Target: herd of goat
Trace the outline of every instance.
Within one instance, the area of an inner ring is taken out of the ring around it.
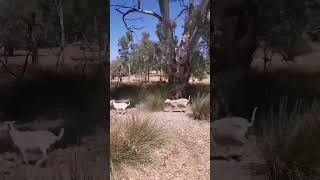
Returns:
[[[42,158],[37,161],[35,165],[38,166],[40,165],[48,159],[48,149],[54,144],[58,141],[61,140],[64,134],[64,128],[60,128],[60,132],[57,136],[51,132],[47,130],[27,131],[22,131],[15,128],[15,121],[6,121],[1,124],[0,129],[2,131],[8,131],[13,143],[19,150],[22,156],[23,161],[25,164],[29,164],[29,160],[27,154],[28,151],[35,150],[40,150],[42,154]],[[110,106],[114,107],[118,113],[124,114],[130,103],[117,102],[114,100],[110,100]],[[190,100],[190,95],[188,99],[183,98],[175,100],[166,99],[164,103],[169,104],[173,107],[183,106],[186,107]]]
[[[177,100],[166,99],[164,102],[165,104],[170,106],[174,109],[177,109],[179,107],[187,108],[189,101],[190,103],[190,97],[191,97],[190,95],[188,99],[184,98],[176,99]],[[110,107],[113,107],[116,111],[117,113],[124,114],[126,110],[130,105],[130,100],[128,103],[124,102],[116,102],[116,100],[110,100]]]
[[[8,131],[11,138],[14,144],[19,150],[22,155],[23,161],[27,164],[29,164],[28,156],[27,155],[27,151],[36,149],[42,151],[42,158],[36,162],[37,166],[43,163],[48,157],[47,152],[50,147],[51,146],[58,141],[61,140],[64,134],[64,128],[60,128],[60,132],[57,136],[51,132],[47,130],[27,131],[23,131],[16,129],[14,125],[16,121],[4,121],[0,127],[0,130],[4,130]],[[247,119],[239,117],[227,117],[217,120],[213,122],[213,143],[217,145],[223,145],[223,139],[227,137],[237,141],[244,145],[248,142],[246,135],[249,127],[253,126],[257,109],[257,107],[255,107],[252,113],[251,119],[250,123]],[[170,105],[173,109],[179,107],[183,107],[187,108],[188,104],[190,101],[190,95],[188,99],[184,98],[174,100],[166,99],[164,103]],[[116,100],[110,100],[110,107],[113,107],[117,113],[124,114],[127,108],[131,105],[129,100],[127,103],[123,102],[116,102]]]

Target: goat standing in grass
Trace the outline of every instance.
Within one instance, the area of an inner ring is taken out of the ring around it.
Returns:
[[[240,117],[229,117],[223,118],[214,122],[213,121],[213,126],[214,132],[213,130],[214,135],[214,139],[216,139],[218,143],[219,141],[219,137],[223,138],[227,137],[233,139],[242,144],[246,144],[248,140],[246,138],[246,134],[249,127],[253,126],[257,109],[257,107],[255,107],[252,113],[251,119],[250,123],[247,119]]]
[[[178,108],[178,106],[182,106],[186,108],[190,100],[190,96],[191,97],[190,95],[188,99],[184,98],[182,98],[175,100],[166,99],[165,102],[167,104],[169,104],[175,108]]]
[[[64,133],[64,128],[61,128],[60,132],[58,136],[55,135],[51,132],[45,130],[37,131],[20,131],[16,129],[15,129],[14,125],[15,121],[7,121],[4,123],[8,126],[9,130],[10,137],[11,137],[15,145],[16,145],[23,156],[23,159],[26,164],[29,164],[29,162],[26,155],[26,151],[29,150],[33,150],[38,149],[42,152],[43,156],[40,160],[38,160],[36,164],[37,166],[39,165],[47,159],[47,151],[50,147],[50,146],[61,139]]]
[[[130,104],[130,102],[127,103],[129,104],[125,103],[116,103],[115,100],[111,100],[110,103],[110,105],[111,103],[116,110],[118,114],[120,109],[121,110],[122,110],[121,114],[124,114],[126,109]]]
[[[247,132],[249,128],[253,126],[257,109],[257,107],[255,107],[252,113],[251,119],[250,123],[247,119],[240,117],[228,117],[220,119],[213,122],[213,144],[216,145],[220,144],[220,147],[226,147],[231,145],[235,145],[239,146],[239,144],[242,148],[241,157],[244,153],[245,148],[246,149],[244,145],[247,145],[249,141],[246,137]]]

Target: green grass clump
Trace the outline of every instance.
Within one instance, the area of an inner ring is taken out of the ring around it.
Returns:
[[[167,138],[164,129],[153,121],[153,120],[134,115],[131,115],[128,120],[124,121],[116,121],[114,125],[111,126],[111,134],[110,139],[111,149],[111,175],[113,179],[118,179],[123,173],[124,167],[129,167],[136,168],[146,163],[150,162],[150,155],[153,150],[162,146],[166,142]]]
[[[197,94],[197,95],[192,101],[191,107],[192,111],[192,116],[193,114],[194,119],[203,120],[209,120],[210,118],[210,94]]]

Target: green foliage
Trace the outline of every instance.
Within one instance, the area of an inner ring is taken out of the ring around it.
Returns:
[[[116,60],[111,62],[110,67],[110,76],[113,77],[118,77],[119,79],[119,74],[122,78],[123,77],[128,75],[128,69],[126,68],[126,64],[123,59],[118,59]],[[120,75],[119,73],[120,71]]]
[[[206,78],[209,73],[210,69],[210,60],[209,56],[205,57],[204,53],[198,50],[194,52],[194,58],[196,58],[195,62],[198,62],[193,65],[193,76],[201,81],[202,79]]]
[[[180,4],[182,13],[175,19],[170,19],[169,8],[172,2],[166,1],[159,1],[159,6],[162,17],[164,21],[158,23],[156,27],[156,34],[159,40],[158,42],[151,42],[149,39],[149,34],[143,33],[143,37],[136,50],[132,55],[133,62],[133,72],[140,74],[146,78],[149,71],[154,70],[163,70],[167,75],[171,72],[168,66],[175,59],[179,59],[184,52],[188,52],[188,55],[183,55],[183,59],[185,59],[193,65],[198,64],[198,57],[192,56],[199,46],[201,41],[206,42],[206,48],[209,49],[209,27],[210,23],[207,17],[209,10],[208,1],[201,1],[186,3],[181,1]],[[183,25],[184,30],[182,35],[186,35],[186,41],[179,40],[175,33],[175,28],[181,25]],[[183,24],[178,24],[177,18],[184,18]],[[128,5],[129,7],[140,8],[134,3]],[[199,77],[204,76],[199,74],[202,70],[198,70],[195,74]],[[129,9],[123,8],[124,13]],[[188,41],[191,43],[184,43]]]

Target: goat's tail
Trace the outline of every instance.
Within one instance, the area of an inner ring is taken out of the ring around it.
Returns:
[[[128,107],[130,104],[130,100],[128,103]]]
[[[256,112],[258,108],[259,107],[255,107],[252,113],[250,125],[249,126],[251,127],[253,125],[256,118],[255,115],[256,117]]]
[[[58,141],[63,137],[64,133],[64,128],[61,128],[60,132],[57,138],[57,142]]]

